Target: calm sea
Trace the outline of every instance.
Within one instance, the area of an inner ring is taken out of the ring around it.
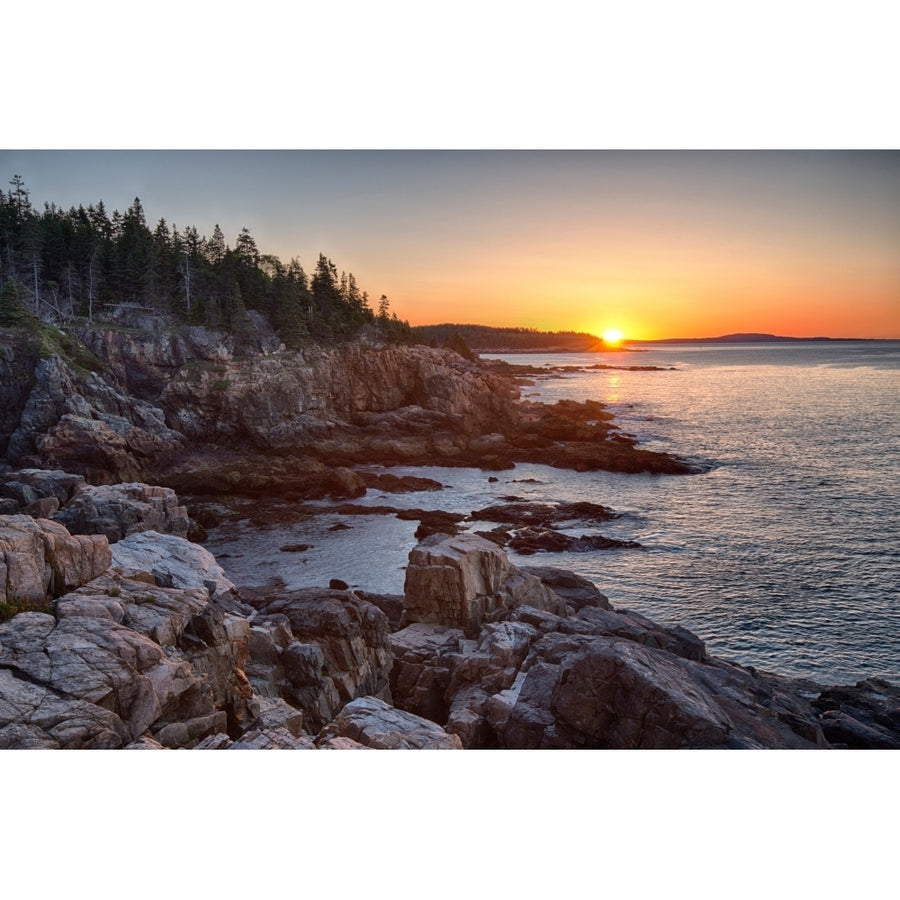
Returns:
[[[616,414],[618,426],[648,448],[671,452],[707,465],[704,475],[667,476],[578,473],[527,464],[502,473],[442,468],[390,470],[428,475],[446,485],[443,491],[390,496],[370,491],[363,503],[470,512],[511,494],[529,500],[588,500],[613,507],[622,517],[595,529],[574,523],[567,533],[600,533],[640,542],[642,549],[512,557],[517,564],[564,566],[592,579],[617,607],[634,609],[662,623],[683,625],[704,638],[711,653],[762,669],[834,683],[849,683],[874,675],[900,682],[900,342],[809,343],[746,345],[658,345],[644,352],[509,356],[508,361],[543,366],[578,366],[581,371],[536,378],[523,396],[550,402],[564,398],[601,400]],[[385,516],[340,516],[324,510],[322,515],[267,531],[240,524],[214,530],[208,545],[237,584],[256,585],[277,574],[290,586],[322,585],[335,576],[366,590],[399,593],[416,524]],[[666,367],[658,372],[586,368],[597,363]],[[278,548],[298,541],[312,545],[305,553],[286,553]]]

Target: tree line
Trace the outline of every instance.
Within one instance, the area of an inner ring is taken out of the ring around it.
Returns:
[[[390,312],[388,297],[382,295],[374,311],[367,293],[360,290],[352,273],[340,272],[332,261],[321,253],[310,277],[296,257],[286,264],[273,255],[261,253],[250,231],[243,227],[232,249],[217,224],[210,238],[200,234],[194,225],[180,229],[161,218],[152,229],[148,224],[139,198],[124,212],[108,213],[103,202],[64,210],[49,202],[40,213],[33,207],[21,176],[15,175],[8,192],[0,191],[0,325],[19,325],[29,316],[58,325],[81,318],[91,321],[124,302],[162,313],[177,323],[205,325],[243,336],[252,328],[248,309],[264,313],[288,349],[297,349],[306,342],[331,343],[353,338],[369,325],[385,340],[409,342],[410,326]]]
[[[411,329],[414,339],[422,343],[444,346],[451,341],[462,341],[475,351],[507,350],[520,351],[592,352],[603,348],[603,341],[595,335],[581,332],[565,331],[548,332],[524,327],[500,327],[471,324],[443,324],[416,326]]]

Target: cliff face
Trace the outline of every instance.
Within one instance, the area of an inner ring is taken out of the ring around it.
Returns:
[[[511,382],[485,373],[451,352],[421,347],[380,347],[352,344],[330,349],[312,349],[300,354],[283,354],[184,366],[168,383],[160,398],[172,425],[193,440],[245,442],[258,449],[314,451],[320,441],[367,443],[361,431],[383,426],[424,435],[439,430],[458,435],[478,435],[515,422]]]
[[[468,465],[491,469],[511,468],[516,462],[537,462],[564,468],[687,473],[691,467],[672,457],[635,448],[633,440],[617,432],[602,404],[563,402],[551,406],[522,402],[512,374],[466,359],[447,349],[374,345],[365,341],[288,353],[281,350],[274,335],[261,324],[237,353],[233,337],[199,328],[168,330],[80,329],[78,346],[69,334],[53,353],[15,330],[0,331],[0,445],[8,462],[20,468],[63,469],[96,484],[151,480],[190,493],[200,481],[212,492],[282,492],[285,476],[298,497],[329,493],[352,497],[363,489],[358,479],[322,477],[322,465],[331,470],[367,463]]]
[[[13,331],[0,335],[0,368],[3,374],[0,416],[0,446],[13,465],[65,469],[98,483],[131,480],[167,471],[176,455],[189,450],[195,454],[214,445],[241,452],[309,455],[332,462],[423,460],[431,454],[452,455],[464,450],[472,437],[514,425],[516,391],[509,380],[488,373],[451,352],[421,347],[384,347],[357,343],[296,353],[278,352],[273,338],[263,333],[249,355],[236,356],[232,339],[199,327],[172,332],[129,332],[118,330],[83,330],[79,336],[99,362],[103,373],[85,371],[60,355],[40,359]]]

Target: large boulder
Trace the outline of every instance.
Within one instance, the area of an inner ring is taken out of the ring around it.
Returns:
[[[162,534],[154,531],[145,531],[132,534],[112,545],[112,567],[116,572],[128,576],[145,572],[153,577],[154,583],[160,586],[190,589],[198,588],[206,590],[212,598],[221,601],[235,597],[235,587],[211,553],[200,546],[178,536]]]
[[[95,578],[109,568],[111,561],[110,547],[105,536],[72,535],[60,524],[44,519],[37,519],[24,515],[0,516],[0,602],[9,603],[20,601],[39,603],[49,598],[56,597]]]
[[[556,746],[631,749],[664,749],[725,746],[734,727],[712,695],[706,694],[691,676],[690,667],[674,657],[627,642],[596,636],[568,636],[543,639],[536,648],[535,659],[526,674],[502,731],[504,746],[543,748]],[[538,727],[540,713],[547,713],[552,719],[543,727]]]
[[[900,688],[882,679],[871,678],[860,681],[855,686],[839,686],[828,688],[812,704],[820,711],[824,732],[829,741],[850,748],[900,749]]]
[[[13,497],[17,499],[20,507],[25,507],[39,499],[56,499],[58,508],[66,504],[77,490],[86,483],[83,476],[71,474],[60,470],[47,470],[30,468],[17,470],[12,469],[0,474],[0,496]]]
[[[76,489],[73,495],[53,518],[62,524],[73,534],[105,534],[111,544],[137,532],[152,531],[186,538],[190,527],[190,520],[185,506],[181,505],[174,491],[170,488],[138,483],[125,483],[114,485],[93,486],[82,484]]]
[[[322,744],[337,738],[349,738],[367,747],[382,749],[463,749],[459,737],[449,734],[433,722],[394,708],[376,697],[363,697],[348,703],[334,720],[318,734],[317,743]]]
[[[525,605],[564,615],[566,611],[564,602],[538,578],[514,567],[505,552],[492,542],[478,536],[465,534],[456,536],[434,534],[424,540],[410,553],[404,588],[406,617],[409,622],[425,622],[461,628],[470,636],[475,636],[483,623],[500,619],[514,608]]]
[[[516,612],[509,623],[531,626],[530,639],[524,631],[518,652],[506,668],[476,655],[451,661],[451,713],[445,727],[465,738],[471,734],[484,743],[486,723],[494,746],[513,749],[596,748],[625,749],[726,748],[811,748],[827,746],[814,710],[798,691],[786,690],[765,677],[723,661],[707,658],[701,642],[684,629],[670,630],[630,613],[587,608],[574,617],[563,618],[525,608]]]

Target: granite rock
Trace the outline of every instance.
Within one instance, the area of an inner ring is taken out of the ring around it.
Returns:
[[[110,546],[104,536],[71,535],[62,525],[46,519],[35,519],[26,515],[0,516],[0,601],[25,600],[35,602],[58,596],[96,577],[109,567],[111,560]]]
[[[335,718],[319,734],[315,742],[322,745],[336,738],[349,738],[370,748],[391,750],[404,749],[463,749],[459,736],[449,734],[433,722],[395,708],[375,697],[367,696],[348,703]]]
[[[565,603],[538,578],[514,567],[507,556],[496,544],[475,535],[451,536],[436,534],[427,538],[411,551],[405,578],[404,595],[407,621],[432,623],[462,628],[468,636],[475,636],[483,623],[503,617],[513,608],[523,605],[565,614]]]

